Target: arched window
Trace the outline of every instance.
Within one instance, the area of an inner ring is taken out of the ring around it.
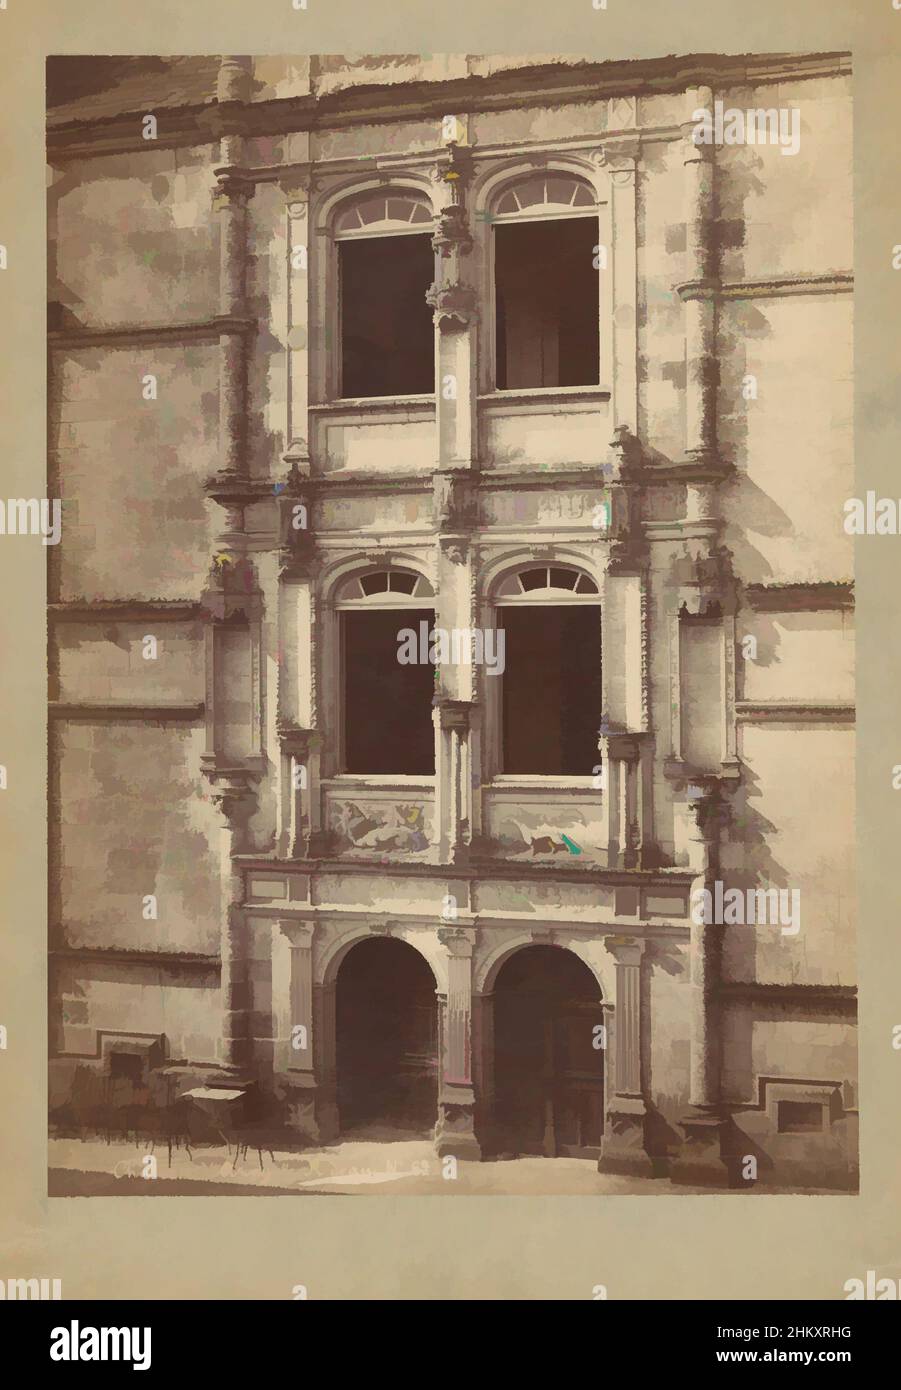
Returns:
[[[587,183],[573,176],[549,173],[529,176],[506,188],[497,198],[490,215],[494,244],[495,327],[495,383],[499,390],[595,385],[600,381],[600,325],[598,282],[599,228],[596,197]]]
[[[341,583],[334,598],[339,620],[342,700],[342,770],[347,773],[426,776],[434,774],[434,741],[431,703],[434,692],[434,666],[428,661],[428,633],[434,621],[434,590],[424,577],[411,569],[384,566],[352,574]],[[410,661],[410,631],[415,635],[415,650],[421,653],[422,660]]]
[[[598,732],[601,714],[601,614],[597,584],[586,572],[571,566],[532,563],[507,574],[494,592],[498,626],[503,629],[505,662],[502,678],[500,720],[501,771],[508,774],[578,776],[590,776],[598,761]]]
[[[434,259],[431,244],[432,211],[423,196],[406,190],[387,190],[363,194],[340,206],[333,226],[337,260],[340,348],[340,396],[347,398],[433,393],[434,383],[432,312],[424,298],[433,278]]]

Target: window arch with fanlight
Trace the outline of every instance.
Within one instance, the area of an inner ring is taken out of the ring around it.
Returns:
[[[498,627],[503,630],[505,659],[499,703],[499,771],[506,774],[578,777],[591,775],[598,761],[598,732],[601,710],[601,613],[598,583],[587,572],[570,564],[533,563],[520,566],[505,575],[493,591]]]
[[[341,708],[340,760],[343,773],[429,776],[434,774],[434,740],[431,702],[434,694],[434,666],[427,662],[411,663],[398,660],[402,633],[411,629],[418,635],[433,628],[435,593],[426,577],[410,568],[380,565],[352,573],[340,583],[333,598],[339,625]]]
[[[434,339],[432,312],[425,298],[433,277],[434,258],[431,244],[432,210],[424,195],[414,190],[386,188],[359,194],[339,206],[333,221],[338,297],[338,329],[340,341],[338,395],[344,398],[364,398],[432,393],[434,389]]]
[[[493,241],[495,387],[500,390],[588,386],[600,383],[600,324],[598,287],[599,227],[597,198],[589,183],[573,175],[549,172],[527,175],[502,190],[492,203],[489,219]]]

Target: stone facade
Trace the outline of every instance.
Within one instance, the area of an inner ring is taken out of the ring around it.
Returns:
[[[850,64],[841,54],[597,64],[550,58],[57,59],[50,73],[50,495],[63,498],[63,540],[50,554],[50,851],[51,1111],[56,1122],[87,1123],[78,1099],[123,1051],[182,1091],[259,1093],[282,1134],[299,1143],[328,1143],[342,1134],[342,973],[360,942],[383,938],[417,951],[434,978],[434,1052],[417,1053],[439,1153],[484,1158],[514,1149],[595,1157],[602,1169],[726,1186],[855,1187],[856,1066],[854,989],[852,551],[840,521],[852,478]],[[504,772],[502,684],[480,664],[447,662],[435,674],[433,774],[347,772],[341,615],[366,609],[357,578],[378,571],[405,576],[443,629],[494,630],[515,576],[553,565],[601,610],[597,757],[578,776]],[[597,384],[498,388],[493,238],[508,194],[541,176],[597,222]],[[435,391],[344,397],[337,250],[348,213],[383,195],[432,235]],[[509,969],[526,947],[554,948],[580,962],[586,989],[553,1021],[518,1132],[515,1073],[497,1038],[511,1023]],[[799,110],[801,146],[696,143],[697,114],[716,106]],[[696,922],[697,893],[728,888],[799,890],[801,929]]]

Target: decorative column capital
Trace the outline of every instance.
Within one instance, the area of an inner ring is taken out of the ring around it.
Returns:
[[[613,957],[617,966],[632,967],[640,966],[646,947],[645,941],[641,938],[634,938],[626,936],[617,935],[606,937],[604,943],[607,950]]]
[[[301,473],[295,458],[284,484],[278,485],[277,500],[279,519],[279,558],[281,579],[303,579],[309,577],[313,566],[315,548],[310,524],[312,505],[309,479]]]
[[[433,284],[426,293],[426,301],[433,310],[433,320],[440,329],[449,330],[465,328],[478,320],[478,295],[476,289],[456,281],[441,285]]]
[[[279,919],[279,929],[294,949],[311,950],[318,925],[318,922],[294,918]]]
[[[310,196],[316,186],[316,178],[313,165],[308,163],[295,166],[279,175],[277,181],[288,205],[288,216],[303,216],[307,213]]]
[[[468,557],[470,548],[469,539],[465,537],[441,537],[439,541],[441,552],[450,562],[456,565],[464,565]]]
[[[213,170],[216,181],[213,193],[214,205],[220,210],[225,207],[246,206],[255,191],[255,182],[247,169],[234,166],[223,166]]]
[[[305,728],[280,721],[277,727],[277,735],[280,743],[285,752],[297,757],[302,758],[319,749],[321,742],[321,735],[319,731]]]
[[[629,575],[644,572],[649,562],[648,550],[641,524],[641,501],[640,486],[643,468],[643,453],[640,442],[627,426],[619,425],[610,444],[610,459],[602,470],[609,489],[610,506],[607,572],[613,575]]]
[[[639,761],[641,754],[640,740],[638,735],[619,732],[614,733],[601,733],[599,737],[599,748],[602,742],[606,749],[608,757],[613,760],[634,763]]]
[[[256,775],[247,768],[218,766],[213,757],[203,757],[202,770],[210,785],[210,800],[222,818],[226,829],[233,831],[243,831],[256,806]]]
[[[680,617],[700,617],[717,618],[728,612],[734,612],[737,601],[736,581],[732,564],[733,554],[726,546],[715,544],[712,536],[702,536],[683,543],[682,552],[674,561],[673,576],[677,590]]]
[[[443,730],[453,730],[464,733],[469,731],[472,723],[474,712],[477,707],[474,702],[465,700],[458,700],[436,695],[432,701],[434,715],[439,728]]]
[[[261,615],[263,601],[252,562],[242,555],[229,551],[218,551],[213,556],[207,582],[201,601],[201,608],[204,618],[215,624],[231,624],[251,621]]]
[[[728,794],[721,779],[714,776],[697,778],[687,785],[687,805],[694,821],[696,837],[706,844],[712,844],[717,841],[726,822],[729,810]]]
[[[447,949],[450,956],[459,959],[472,957],[476,940],[476,932],[474,928],[452,927],[439,927],[437,933],[439,941]]]
[[[468,530],[477,524],[478,509],[477,494],[470,474],[462,470],[439,469],[432,474],[434,525],[437,531],[457,533]]]
[[[609,140],[592,152],[590,158],[596,168],[606,170],[614,186],[628,186],[636,177],[640,144],[640,137],[631,134],[625,136]]]

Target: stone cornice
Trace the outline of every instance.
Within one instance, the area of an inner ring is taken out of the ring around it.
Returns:
[[[583,103],[616,96],[637,96],[684,91],[695,86],[727,87],[845,74],[851,71],[851,54],[837,52],[807,55],[779,54],[758,57],[706,54],[609,62],[549,63],[482,76],[473,75],[447,80],[349,87],[337,92],[245,103],[228,102],[228,129],[247,138],[368,123],[435,118],[439,122],[449,109],[483,112],[534,105]],[[157,139],[149,143],[142,137],[142,119],[153,102],[138,109],[95,121],[79,120],[52,125],[47,132],[48,158],[53,162],[112,153],[215,143],[222,133],[223,113],[215,101],[156,108],[159,124]]]

